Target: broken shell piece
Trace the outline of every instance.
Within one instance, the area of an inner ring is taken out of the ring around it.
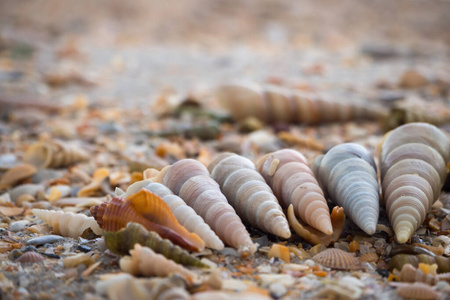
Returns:
[[[1,176],[0,181],[0,188],[3,187],[8,187],[13,186],[17,183],[34,175],[37,171],[37,169],[32,165],[28,164],[24,164],[12,168],[7,171]]]
[[[375,252],[370,252],[365,254],[360,257],[359,258],[360,262],[367,262],[372,263],[377,262],[379,257],[378,256]]]
[[[279,258],[288,263],[290,262],[290,255],[288,247],[278,244],[273,244],[271,248],[268,253],[268,258],[276,257]]]
[[[103,231],[101,229],[94,218],[85,216],[84,214],[75,214],[71,212],[65,212],[52,210],[32,209],[33,214],[34,214],[41,219],[47,224],[52,227],[54,232],[62,235],[68,237],[77,238],[83,235],[83,234],[87,229],[91,229],[96,235],[101,235]]]
[[[130,250],[131,256],[126,256],[120,259],[120,268],[124,271],[134,275],[155,276],[167,276],[172,273],[176,273],[186,277],[194,278],[194,274],[190,271],[172,261],[167,259],[163,255],[157,254],[149,248],[136,244],[131,252]]]
[[[333,208],[331,216],[330,215],[333,231],[332,235],[327,235],[320,231],[310,226],[304,225],[299,222],[294,214],[293,205],[291,204],[288,208],[287,214],[290,225],[298,235],[313,245],[322,244],[326,246],[330,245],[332,242],[336,242],[339,238],[341,234],[345,224],[345,218],[344,209],[337,206]]]
[[[82,253],[67,257],[63,259],[63,264],[65,268],[72,268],[77,266],[81,264],[83,264],[87,266],[89,266],[95,263],[91,256],[87,254],[83,253]]]
[[[360,269],[361,265],[358,259],[354,255],[353,253],[348,253],[342,250],[334,248],[330,248],[323,251],[312,258],[314,262],[333,269],[347,270],[351,270]]]
[[[135,244],[139,244],[150,248],[154,251],[163,255],[167,258],[173,260],[179,264],[207,268],[208,266],[204,264],[184,250],[178,246],[174,245],[169,240],[161,238],[156,232],[148,231],[141,225],[137,223],[129,222],[126,227],[116,232],[112,231],[104,232],[104,238],[108,249],[117,254],[125,255],[129,253],[129,250],[133,249]]]
[[[97,221],[101,228],[107,231],[116,231],[125,227],[128,222],[134,222],[142,224],[148,230],[157,232],[161,237],[169,239],[174,243],[192,251],[202,251],[204,248],[204,241],[197,235],[188,231],[182,226],[178,222],[167,204],[157,195],[145,189],[141,189],[136,193],[129,196],[125,199],[121,197],[113,197],[111,201],[91,208],[90,212]]]

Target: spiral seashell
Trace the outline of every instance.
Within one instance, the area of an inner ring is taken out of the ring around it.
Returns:
[[[386,116],[387,113],[384,108],[355,103],[344,103],[340,101],[332,100],[316,95],[275,86],[267,86],[263,88],[255,86],[233,85],[223,85],[216,89],[216,96],[223,107],[229,111],[235,120],[241,121],[249,117],[255,117],[264,122],[272,123],[281,122],[315,124],[324,122],[345,121],[356,119],[377,119]]]
[[[75,238],[81,237],[87,229],[91,229],[95,234],[100,235],[104,232],[102,230],[99,226],[94,218],[87,216],[83,214],[75,214],[71,212],[67,212],[51,210],[36,209],[32,209],[33,214],[40,218],[47,224],[52,227],[53,231],[57,234],[68,237]]]
[[[162,183],[183,199],[197,212],[222,240],[225,243],[236,248],[241,256],[253,255],[256,250],[256,246],[251,240],[248,232],[233,208],[227,201],[226,197],[222,193],[219,186],[210,176],[208,171],[204,165],[197,161],[190,159],[184,159],[177,162],[168,168],[163,169],[154,180]]]
[[[18,262],[22,264],[31,264],[42,261],[46,259],[42,254],[32,251],[28,251],[15,260],[15,262]]]
[[[89,159],[89,155],[85,151],[80,148],[57,141],[49,141],[47,142],[38,142],[30,146],[27,150],[24,156],[24,161],[29,163],[38,168],[58,168],[72,165]]]
[[[179,223],[189,231],[196,234],[204,241],[206,246],[217,250],[221,250],[224,248],[224,244],[220,239],[204,220],[189,206],[178,196],[173,194],[171,190],[162,184],[153,182],[149,179],[137,182],[129,186],[126,193],[116,188],[116,195],[126,198],[127,196],[136,192],[143,188],[147,189],[160,197],[169,207]]]
[[[388,264],[388,268],[391,272],[394,269],[401,270],[405,264],[410,264],[417,268],[419,265],[419,263],[423,263],[431,265],[436,263],[438,267],[437,272],[442,273],[450,272],[450,258],[442,256],[436,256],[434,257],[429,255],[423,254],[415,255],[403,254],[399,254],[392,257]]]
[[[150,248],[157,253],[164,255],[165,257],[174,261],[180,264],[205,268],[209,267],[178,246],[174,245],[170,240],[162,239],[155,231],[147,231],[142,225],[133,222],[129,222],[126,227],[118,231],[108,231],[104,232],[104,238],[107,248],[117,254],[125,255],[129,253],[129,250],[133,249],[134,245],[137,244]]]
[[[143,247],[139,244],[135,244],[134,249],[130,251],[131,256],[126,256],[120,259],[119,265],[122,271],[135,275],[154,276],[167,276],[173,273],[179,274],[185,277],[194,277],[193,273],[187,269],[166,258],[162,255],[156,253],[151,249],[147,247]]]
[[[334,269],[347,270],[351,270],[360,269],[361,267],[360,261],[355,257],[354,253],[349,253],[339,249],[335,248],[329,248],[317,254],[312,258],[315,263]]]
[[[431,206],[439,197],[441,188],[445,180],[446,172],[446,165],[450,160],[450,142],[443,132],[434,126],[426,123],[412,123],[401,126],[385,135],[380,148],[380,165],[382,188],[387,214],[396,234],[397,242],[405,243],[423,222],[427,212]]]
[[[328,235],[332,235],[332,226],[328,207],[322,191],[309,166],[308,165],[305,157],[297,151],[289,149],[284,149],[266,155],[257,160],[256,167],[271,188],[283,208],[287,208],[291,204],[293,204],[295,214],[302,220],[313,227]]]
[[[7,188],[13,186],[17,183],[34,175],[37,171],[37,169],[33,166],[29,164],[24,164],[12,168],[7,171],[1,176],[0,181],[0,188],[6,187]]]
[[[438,278],[434,275],[430,274],[426,274],[421,270],[417,268],[416,268],[410,264],[405,264],[402,268],[400,273],[399,276],[399,281],[402,282],[422,282],[430,285],[434,285],[438,282]]]
[[[363,147],[359,145],[351,143],[336,145],[324,155],[317,157],[314,163],[313,170],[320,185],[325,192],[335,204],[343,207],[348,217],[360,227],[365,232],[370,235],[375,234],[379,213],[379,194],[378,181],[376,167],[374,160],[370,153]]]
[[[254,165],[249,159],[232,153],[224,153],[219,155],[209,164],[208,168],[212,177],[220,186],[223,193],[234,208],[242,220],[265,231],[286,239],[291,236],[290,228],[277,199],[270,188],[266,183],[263,177],[259,174]]]
[[[136,193],[129,196],[125,199],[121,197],[113,197],[110,202],[105,202],[90,209],[90,212],[97,221],[100,227],[106,231],[117,231],[126,226],[128,222],[135,222],[141,224],[148,230],[157,232],[161,237],[166,238],[178,245],[192,251],[200,251],[204,249],[204,242],[195,234],[189,232],[182,226],[178,222],[168,206],[161,198],[147,190],[142,189]]]
[[[436,292],[430,285],[423,283],[419,282],[415,282],[415,283],[404,284],[400,285],[397,289],[397,295],[404,298],[423,299],[438,299],[440,294]]]

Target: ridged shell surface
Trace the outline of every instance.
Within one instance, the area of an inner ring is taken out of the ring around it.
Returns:
[[[387,111],[382,108],[354,103],[344,103],[340,101],[327,99],[326,97],[294,90],[277,86],[266,86],[262,88],[255,85],[223,85],[216,89],[216,95],[223,107],[230,111],[233,117],[237,120],[241,121],[248,117],[255,117],[264,122],[274,123],[281,122],[315,124],[324,122],[343,121],[361,118],[370,119],[379,118],[386,115]]]
[[[403,284],[397,288],[397,295],[404,298],[421,299],[438,299],[440,294],[436,292],[430,285],[424,283],[418,282],[414,282],[416,283],[404,284]]]
[[[380,166],[382,187],[384,202],[388,216],[396,234],[397,241],[404,244],[423,222],[427,212],[433,203],[438,199],[446,174],[446,165],[450,160],[450,142],[446,135],[435,126],[424,123],[410,123],[397,128],[387,134],[384,138],[380,148]]]
[[[122,194],[115,194],[118,196],[126,197],[138,191],[143,188],[152,192],[157,195],[169,206],[177,220],[177,221],[189,231],[196,234],[204,241],[206,246],[218,250],[224,249],[224,244],[212,229],[205,222],[202,217],[197,214],[194,209],[187,205],[183,199],[176,195],[168,188],[161,183],[157,183],[148,179],[146,180],[140,181],[133,184],[128,188],[126,193]]]
[[[424,254],[413,255],[405,254],[398,254],[393,256],[389,262],[388,267],[391,272],[394,268],[401,271],[405,264],[410,264],[417,268],[419,263],[423,263],[431,265],[436,263],[438,267],[437,272],[442,273],[450,272],[450,258],[442,256],[432,256]]]
[[[219,186],[211,177],[205,166],[196,160],[188,159],[182,159],[160,173],[156,180],[160,179],[162,183],[183,199],[190,206],[197,212],[214,231],[220,237],[223,242],[237,249],[242,256],[251,255],[256,251],[256,246],[252,241],[245,227],[233,208],[227,201],[226,197],[222,193]]]
[[[352,254],[336,248],[329,248],[319,253],[312,258],[314,262],[333,269],[348,270],[361,269],[360,261]]]
[[[426,283],[431,285],[435,285],[438,281],[438,280],[437,276],[430,274],[426,274],[422,271],[421,270],[416,268],[410,264],[405,264],[402,269],[399,275],[399,281],[402,282],[421,282]]]
[[[349,143],[336,145],[324,155],[317,157],[313,166],[313,170],[320,185],[324,191],[334,203],[344,208],[346,215],[360,227],[365,232],[370,235],[375,233],[379,215],[379,191],[376,165],[372,156],[365,148],[357,144]]]
[[[283,208],[287,208],[291,204],[293,204],[295,214],[311,226],[329,235],[332,234],[332,227],[329,210],[323,192],[318,183],[304,156],[300,153],[294,150],[288,149],[284,149],[266,155],[257,160],[256,167],[271,188]]]
[[[18,262],[22,264],[31,264],[42,261],[46,259],[46,257],[39,253],[32,251],[30,251],[25,253],[15,260],[15,262]]]
[[[243,221],[248,223],[265,231],[284,238],[289,238],[291,234],[289,226],[285,216],[274,194],[263,178],[249,159],[232,153],[223,153],[214,158],[208,167],[212,177],[220,186],[222,191]]]

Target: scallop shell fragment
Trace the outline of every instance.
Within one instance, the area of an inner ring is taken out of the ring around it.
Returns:
[[[361,267],[360,261],[352,254],[336,248],[331,248],[323,251],[317,254],[312,258],[314,262],[329,268],[343,270],[351,270],[360,269]]]

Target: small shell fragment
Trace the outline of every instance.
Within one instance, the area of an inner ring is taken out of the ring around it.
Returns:
[[[288,263],[290,262],[290,257],[289,248],[283,245],[277,244],[273,244],[271,248],[268,253],[268,258],[276,257],[279,258]]]

